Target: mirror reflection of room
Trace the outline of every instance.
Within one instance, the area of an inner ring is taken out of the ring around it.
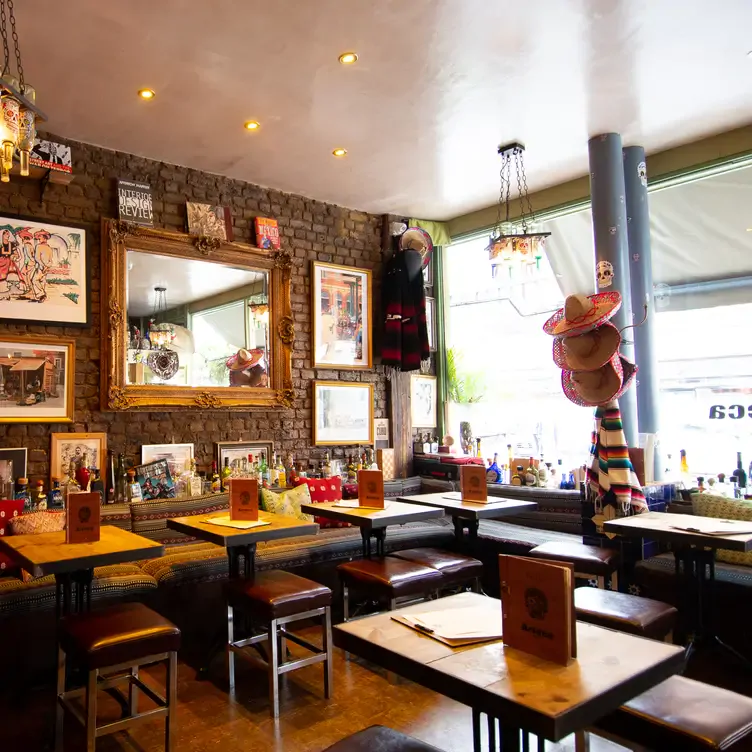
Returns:
[[[267,271],[232,267],[207,261],[177,258],[133,251],[127,251],[127,315],[128,323],[127,384],[205,387],[227,386],[267,387],[269,383],[269,276]]]

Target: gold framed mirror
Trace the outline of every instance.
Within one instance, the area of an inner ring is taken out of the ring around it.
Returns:
[[[292,407],[294,399],[291,360],[295,332],[290,300],[291,258],[288,252],[206,237],[153,229],[113,219],[102,220],[102,410],[234,409]]]

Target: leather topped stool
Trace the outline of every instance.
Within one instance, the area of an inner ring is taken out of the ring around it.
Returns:
[[[174,749],[174,732],[177,686],[177,652],[180,646],[181,633],[177,627],[159,614],[139,603],[128,603],[90,612],[67,616],[59,621],[59,648],[55,742],[55,749],[59,752],[63,749],[64,718],[66,710],[83,724],[86,734],[86,752],[94,752],[97,737],[121,731],[142,720],[165,716],[165,749],[169,752]],[[98,689],[110,689],[126,681],[129,686],[129,717],[100,726],[96,722]],[[140,666],[167,661],[166,696],[162,696],[139,679]],[[69,658],[87,672],[87,687],[69,690],[66,686],[66,663]],[[144,692],[158,707],[138,713],[138,691]],[[85,715],[70,701],[85,694]]]
[[[597,577],[598,587],[603,589],[605,585],[605,578],[610,578],[612,591],[618,590],[617,575],[620,559],[619,553],[611,549],[597,547],[574,542],[549,542],[533,548],[528,555],[532,557],[558,562],[573,563],[576,577],[582,578]]]
[[[378,601],[386,601],[389,610],[394,610],[397,599],[404,596],[420,596],[425,597],[437,591],[443,585],[443,576],[439,570],[413,561],[388,556],[383,558],[358,560],[340,564],[337,568],[343,588],[344,621],[349,620],[349,594],[350,588],[359,590]]]
[[[678,613],[675,607],[659,601],[628,594],[585,586],[576,588],[574,592],[576,615],[578,620],[636,635],[653,639],[670,641]]]
[[[390,728],[379,725],[374,725],[342,740],[327,748],[324,752],[441,752],[438,748],[406,735]]]
[[[625,704],[617,711],[599,720],[596,727],[632,743],[656,750],[680,750],[684,752],[704,752],[734,749],[739,741],[752,732],[752,699],[742,695],[680,676],[674,676]]]
[[[436,569],[442,574],[443,580],[442,587],[456,587],[468,584],[472,584],[474,592],[479,592],[480,580],[483,573],[483,563],[477,559],[449,551],[433,548],[415,548],[392,553],[390,556],[401,559],[415,562]]]
[[[279,675],[317,663],[324,663],[324,691],[326,699],[330,698],[333,684],[331,612],[332,592],[328,587],[291,573],[279,570],[256,573],[253,579],[232,581],[228,586],[228,656],[230,689],[235,689],[235,653],[240,654],[248,660],[264,668],[268,673],[270,700],[270,713],[276,719],[279,715]],[[322,644],[321,648],[288,631],[285,626],[293,621],[321,617]],[[248,614],[255,623],[265,629],[263,633],[236,641],[234,633],[234,612],[236,608]],[[286,660],[286,638],[308,650],[314,655],[294,660]],[[243,648],[266,642],[268,662]]]

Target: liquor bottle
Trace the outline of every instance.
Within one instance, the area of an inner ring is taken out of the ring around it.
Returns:
[[[221,492],[221,481],[219,473],[217,471],[217,465],[216,461],[212,461],[211,482],[211,488],[213,493],[217,493]]]
[[[82,491],[87,491],[89,487],[89,483],[91,475],[88,465],[88,453],[84,452],[81,464],[77,467],[75,475],[76,480]]]
[[[376,455],[373,449],[369,449],[369,458],[368,469],[373,470],[380,470],[380,469],[376,460]]]
[[[482,457],[481,446],[481,439],[477,437],[476,442],[476,457],[480,458]]]
[[[538,472],[535,467],[533,457],[529,457],[529,464],[525,472],[525,485],[535,487],[538,483]]]
[[[499,483],[501,479],[501,472],[497,464],[498,454],[494,453],[493,461],[490,463],[486,473],[487,482],[494,483]]]
[[[128,502],[139,501],[142,499],[142,493],[140,484],[136,481],[134,468],[130,468],[127,472],[128,480],[126,493]]]
[[[543,455],[541,455],[540,461],[538,467],[538,487],[546,488],[547,484],[549,473],[547,465],[544,460]]]
[[[357,481],[357,473],[356,466],[353,461],[353,457],[351,453],[348,458],[347,471],[348,483],[353,483]]]
[[[23,512],[28,513],[32,511],[32,501],[28,486],[28,478],[22,477],[17,480],[17,486],[15,498],[24,502],[24,507]]]
[[[324,462],[322,468],[322,477],[327,479],[331,478],[332,472],[331,466],[330,455],[328,451],[325,454]]]
[[[563,490],[567,490],[567,474],[563,471],[562,460],[559,458],[558,462],[560,481],[559,485],[559,489]]]
[[[36,485],[36,489],[32,506],[33,506],[34,511],[43,511],[47,509],[47,496],[44,490],[43,481],[39,480]]]
[[[64,505],[62,492],[60,488],[60,482],[59,478],[52,478],[52,489],[48,492],[47,505],[48,509],[62,509]]]
[[[126,489],[127,477],[125,469],[125,458],[122,452],[118,456],[115,479],[115,497],[116,503],[126,503]]]
[[[512,483],[511,482],[511,475],[513,471],[514,461],[512,446],[512,444],[507,444],[507,448],[508,458],[507,462],[509,471],[509,477],[508,482]]]
[[[575,475],[571,472],[570,471],[567,483],[567,489],[570,490],[575,490],[576,488],[576,484],[574,476]]]
[[[270,474],[270,486],[278,486],[279,478],[276,452],[272,453],[271,461],[269,466]]]
[[[190,487],[190,496],[201,496],[203,491],[203,482],[197,471],[197,466],[195,458],[191,458],[190,471],[191,474],[189,483]]]
[[[738,480],[739,487],[743,494],[747,486],[748,478],[746,471],[744,470],[741,452],[737,452],[737,463],[736,476]]]
[[[437,454],[438,452],[438,439],[436,435],[434,435],[431,439],[431,453],[433,454]]]
[[[520,464],[516,468],[516,472],[512,475],[511,480],[511,486],[524,486],[523,468]]]
[[[98,468],[92,468],[92,476],[90,480],[90,491],[99,493],[100,497],[100,503],[102,503],[104,499],[104,482],[100,476],[100,472]]]
[[[363,469],[363,463],[362,456],[359,451],[357,454],[356,452],[356,472],[358,472]],[[429,449],[430,451],[430,446]]]
[[[268,462],[265,453],[261,453],[261,465],[262,481],[263,487],[268,488],[271,484],[271,474]]]
[[[286,488],[286,471],[280,456],[278,460],[277,471],[277,482],[280,488]]]
[[[697,487],[700,493],[704,493],[706,489],[705,488],[705,478],[702,476],[698,476],[697,481]]]
[[[430,437],[428,431],[423,438],[423,454],[430,454],[431,450],[431,446]]]
[[[415,435],[413,443],[413,454],[423,454],[423,444],[422,437],[420,433]]]
[[[689,474],[689,470],[687,457],[686,450],[682,449],[680,451],[680,471],[683,477]]]
[[[222,469],[221,478],[221,482],[222,490],[225,491],[229,490],[229,480],[232,475],[232,469],[229,464],[229,457],[225,455],[224,461],[224,465]]]

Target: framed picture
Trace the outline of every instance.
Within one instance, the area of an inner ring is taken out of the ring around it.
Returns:
[[[312,265],[312,351],[313,367],[334,367],[342,369],[372,369],[372,303],[371,272],[351,267],[315,262]]]
[[[2,215],[0,219],[0,319],[72,326],[90,326],[90,274],[86,230],[79,226],[59,225],[35,219]]]
[[[185,444],[176,444],[142,445],[141,456],[141,463],[144,465],[162,460],[166,460],[168,464],[169,470],[173,478],[179,477],[186,469],[190,469],[190,463],[194,456],[194,443],[187,443]]]
[[[75,346],[73,339],[29,335],[25,337],[0,336],[0,423],[24,422],[69,423],[73,421],[75,380],[74,376]]]
[[[51,478],[63,478],[68,472],[72,460],[77,468],[85,463],[86,467],[99,469],[104,472],[107,455],[107,433],[52,433],[51,438]]]
[[[374,419],[374,448],[389,448],[389,419],[380,418],[378,419]]]
[[[228,458],[230,467],[236,468],[238,467],[242,468],[244,461],[247,461],[249,455],[253,456],[254,460],[257,460],[259,454],[263,452],[268,465],[272,460],[274,449],[273,441],[261,440],[245,440],[243,441],[233,441],[215,442],[214,446],[215,450],[215,459],[220,472],[224,465],[225,458]]]
[[[229,207],[198,203],[186,202],[187,228],[189,234],[216,238],[227,241],[233,241],[231,213]]]
[[[411,408],[411,420],[413,428],[434,428],[437,424],[437,382],[436,377],[416,374],[412,374],[410,384]]]
[[[426,297],[426,315],[428,339],[430,351],[436,351],[436,302],[434,297]]]
[[[12,462],[12,478],[14,480],[20,477],[27,477],[27,460],[28,450],[24,447],[18,448],[4,448],[0,449],[0,462]]]
[[[432,287],[434,283],[433,274],[433,254],[430,253],[428,262],[423,268],[422,272],[423,276],[423,280],[424,286]]]
[[[369,383],[348,383],[332,381],[313,381],[314,394],[313,399],[313,445],[373,444],[373,385]]]

